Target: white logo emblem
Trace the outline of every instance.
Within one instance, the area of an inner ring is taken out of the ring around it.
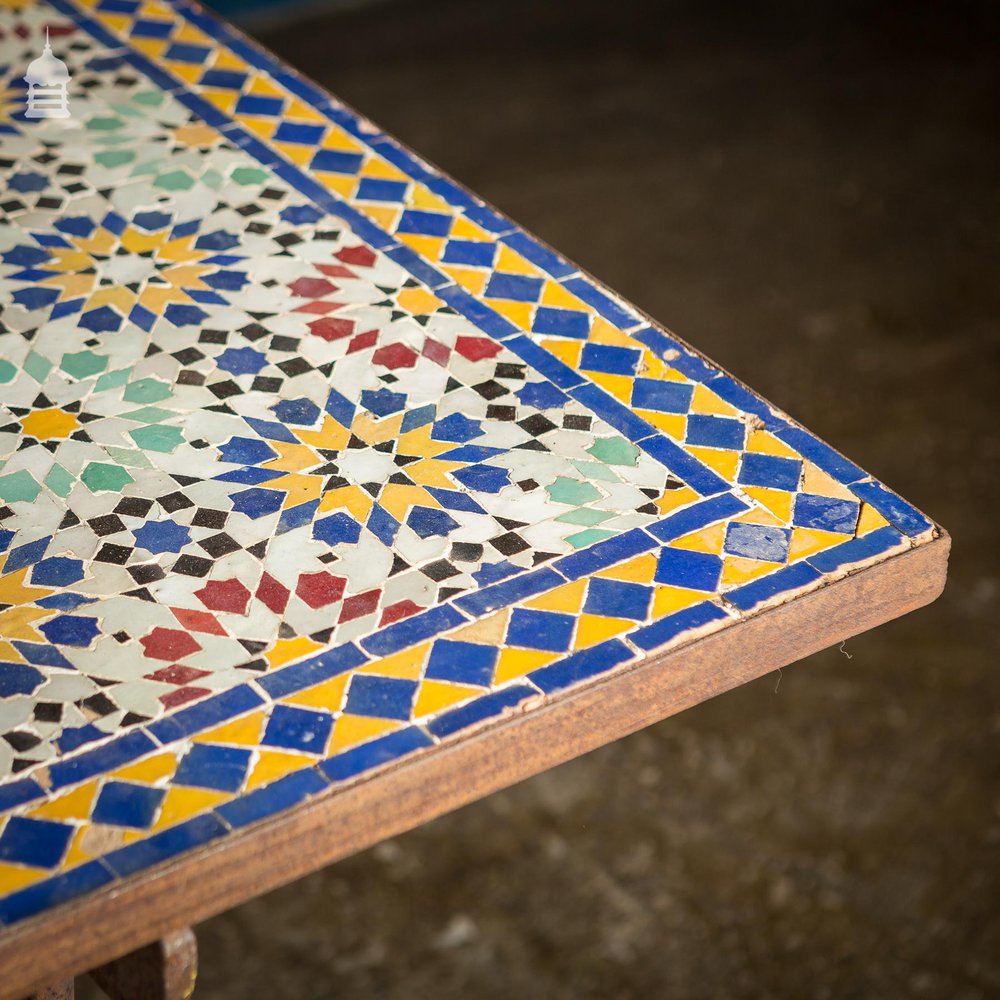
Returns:
[[[46,42],[42,55],[30,63],[24,78],[28,85],[26,118],[70,118],[68,103],[68,85],[70,81],[70,75],[66,64],[52,53],[46,28]]]

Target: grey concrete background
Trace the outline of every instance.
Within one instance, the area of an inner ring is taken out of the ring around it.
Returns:
[[[664,322],[942,522],[955,535],[950,584],[939,603],[548,773],[210,921],[200,928],[202,998],[545,998],[983,998],[1000,995],[1000,806],[997,493],[1000,446],[995,413],[1000,367],[1000,174],[996,4],[760,3],[742,10],[701,3],[386,2],[388,3],[266,29],[262,41]]]

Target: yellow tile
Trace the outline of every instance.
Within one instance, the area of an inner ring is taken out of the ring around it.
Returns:
[[[280,666],[305,656],[322,647],[322,644],[303,636],[300,636],[285,640],[279,640],[274,647],[264,655],[272,667]]]
[[[543,287],[540,299],[540,304],[553,307],[578,311],[584,313],[590,313],[589,309],[585,303],[557,282],[548,280]],[[593,328],[595,332],[599,332],[596,322]]]
[[[328,754],[340,752],[402,727],[404,723],[394,720],[373,718],[349,715],[342,715],[335,723],[327,750]]]
[[[39,440],[59,439],[67,437],[79,427],[78,419],[72,414],[56,409],[48,410],[35,410],[21,419],[21,424],[26,434]]]
[[[357,673],[376,674],[382,676],[409,679],[417,679],[420,675],[431,644],[425,643],[418,646],[387,656],[358,668]]]
[[[837,544],[844,542],[847,536],[829,531],[799,527],[793,527],[790,541],[788,562],[804,558]]]
[[[215,743],[242,746],[255,746],[259,744],[264,723],[268,714],[263,710],[258,710],[246,716],[224,723],[193,738],[195,743]]]
[[[688,446],[689,453],[720,474],[726,481],[731,483],[735,481],[740,456],[739,452],[728,450],[703,447]]]
[[[633,387],[633,379],[627,376],[598,372],[589,372],[591,381],[599,385],[616,398],[627,405],[630,404]]]
[[[95,779],[27,812],[28,817],[55,820],[87,820],[90,816],[99,781]]]
[[[151,830],[158,831],[177,824],[211,809],[216,805],[233,797],[232,793],[209,789],[179,786],[174,785],[168,790],[161,805],[159,814]]]
[[[399,239],[421,256],[427,260],[436,263],[439,259],[446,241],[440,237],[428,236],[416,234],[398,234]],[[415,291],[422,289],[411,289]]]
[[[495,264],[497,271],[538,277],[542,276],[542,271],[506,244],[500,244]]]
[[[47,870],[30,868],[12,864],[0,862],[0,896],[6,895],[36,882],[50,874]]]
[[[692,397],[690,408],[691,412],[736,417],[740,416],[740,411],[702,384],[696,384]]]
[[[153,784],[159,780],[173,775],[177,766],[177,759],[172,751],[155,755],[124,767],[112,773],[112,777],[145,783]]]
[[[784,526],[783,522],[775,515],[768,510],[760,508],[753,508],[734,517],[733,521],[745,523],[764,525]]]
[[[447,639],[452,640],[457,640],[488,645],[500,646],[504,639],[510,615],[510,609],[503,609],[447,634]]]
[[[477,296],[481,294],[488,280],[488,274],[471,268],[446,266],[440,268],[459,285]]]
[[[339,711],[343,701],[344,694],[350,674],[345,673],[292,695],[282,698],[282,703],[299,705],[324,709],[333,712]]]
[[[520,677],[549,664],[564,654],[546,651],[523,649],[509,647],[502,650],[495,669],[493,684],[500,684],[512,679]]]
[[[252,769],[245,783],[245,788],[247,792],[271,783],[295,771],[311,766],[315,763],[314,758],[288,752],[266,749],[260,749],[259,757]]]
[[[425,680],[421,685],[413,708],[413,718],[418,719],[434,714],[485,692],[484,688],[467,685],[429,680]]]
[[[665,433],[676,441],[683,441],[687,433],[687,415],[681,414],[660,413],[656,411],[637,409],[637,413],[654,426]]]
[[[377,206],[363,203],[358,206],[369,218],[386,231],[393,232],[401,214],[401,209],[390,206]]]
[[[488,302],[490,306],[508,319],[516,326],[522,330],[529,330],[531,326],[531,317],[535,306],[531,303],[489,298]]]
[[[763,562],[756,560],[733,556],[725,557],[722,578],[722,586],[727,587],[743,584],[780,568],[784,564],[772,562]]]
[[[794,494],[782,490],[763,487],[749,487],[743,487],[745,493],[761,505],[783,523],[788,523],[792,515],[792,505]]]
[[[417,287],[415,288],[404,288],[396,295],[396,301],[401,308],[414,315],[424,315],[432,313],[445,304],[437,296],[423,288]]]
[[[663,494],[655,503],[660,513],[665,514],[701,499],[699,495],[690,487],[685,486],[678,488],[665,490]]]
[[[581,579],[556,588],[540,596],[533,598],[526,602],[525,607],[533,609],[572,613],[579,611],[586,592],[586,579]]]
[[[722,553],[725,537],[725,524],[721,522],[683,536],[671,542],[669,546],[687,550],[717,555]]]
[[[433,193],[425,186],[419,183],[414,183],[411,187],[408,202],[412,207],[422,210],[427,210],[449,215],[453,215],[457,211],[443,199]]]
[[[470,240],[493,241],[492,235],[473,221],[463,216],[458,216],[453,224],[451,231],[451,237]]]
[[[618,580],[646,584],[651,582],[655,574],[658,561],[656,555],[652,553],[647,553],[623,563],[613,566],[597,572],[595,576]]]
[[[879,512],[868,503],[863,503],[861,509],[859,519],[856,531],[857,535],[860,536],[888,525],[889,523]]]
[[[583,345],[578,340],[561,340],[553,338],[546,338],[542,343],[543,347],[561,360],[571,368],[578,369],[578,364]]]
[[[805,461],[801,491],[827,497],[856,501],[857,499],[851,491],[824,472],[811,462]]]
[[[628,619],[613,618],[587,614],[582,614],[578,622],[573,645],[573,649],[586,649],[604,640],[617,635],[637,625],[635,621]]]
[[[685,588],[661,585],[657,587],[654,593],[652,608],[652,617],[656,619],[683,609],[705,600],[707,595],[703,592],[692,590]]]
[[[405,173],[395,166],[380,157],[374,157],[364,165],[361,172],[364,176],[369,177],[394,180],[409,181],[410,179]]]
[[[641,347],[640,344],[611,324],[602,317],[595,315],[593,321],[589,341],[614,346],[621,346],[635,349]],[[594,311],[581,300],[572,295],[575,302],[574,308],[590,313]]]
[[[799,454],[793,449],[766,430],[758,429],[750,433],[746,450],[751,452],[768,454],[782,457],[799,458]]]

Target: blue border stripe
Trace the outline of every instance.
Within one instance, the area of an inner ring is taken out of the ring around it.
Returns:
[[[49,766],[50,790],[57,791],[69,785],[123,766],[157,749],[157,746],[143,730],[135,730],[113,738],[110,742],[74,757],[57,761]]]
[[[562,557],[554,563],[560,574],[570,581],[574,581],[635,556],[659,547],[659,543],[643,529],[635,528],[616,536],[596,543],[587,548]]]
[[[852,539],[810,557],[806,560],[814,567],[824,573],[831,573],[846,565],[859,562],[881,554],[898,545],[904,540],[904,536],[893,527],[887,526],[866,535]]]
[[[226,834],[228,829],[214,813],[205,813],[154,835],[111,852],[103,857],[102,861],[117,875],[122,877],[147,868]]]
[[[545,567],[511,578],[454,599],[453,603],[467,614],[477,617],[507,606],[519,600],[524,600],[553,588],[565,582],[565,577],[551,567]]]
[[[329,787],[328,783],[315,768],[303,768],[268,785],[254,790],[217,807],[214,811],[226,824],[235,829],[263,819],[289,808]]]
[[[163,745],[194,734],[211,725],[219,724],[264,705],[266,701],[248,684],[243,684],[199,702],[186,709],[182,709],[145,727],[145,731]]]
[[[347,780],[420,749],[433,745],[433,741],[417,726],[411,725],[406,728],[389,734],[329,758],[318,765],[319,770],[331,781],[338,782]]]
[[[361,645],[367,651],[377,656],[386,656],[426,640],[440,633],[467,622],[469,620],[451,605],[441,604],[421,613],[397,622],[362,640]]]
[[[675,613],[630,633],[627,638],[634,644],[648,652],[662,646],[680,634],[702,626],[712,621],[727,619],[734,620],[721,608],[711,601],[707,600]]]
[[[868,503],[892,524],[911,537],[919,535],[933,527],[932,522],[923,515],[919,510],[877,481],[870,481],[854,484],[849,487],[854,494]]]
[[[779,594],[800,588],[821,579],[821,573],[806,561],[802,561],[783,568],[763,577],[723,594],[724,599],[742,611],[748,611],[763,602]]]
[[[9,925],[99,888],[114,880],[111,872],[100,861],[91,861],[59,875],[43,880],[0,899],[0,923]]]
[[[306,660],[256,678],[256,683],[274,700],[324,681],[368,662],[370,658],[352,643],[345,643]]]
[[[709,496],[729,491],[733,488],[709,467],[701,462],[670,439],[664,436],[648,437],[638,443],[639,447],[675,474],[684,482],[701,495]]]
[[[751,509],[750,505],[734,494],[729,493],[715,496],[683,509],[644,529],[662,542],[666,543],[723,519],[733,516]]]
[[[630,308],[614,300],[591,280],[581,276],[567,278],[560,282],[564,287],[593,308],[606,320],[622,331],[629,330],[640,324],[640,319]]]
[[[442,739],[454,733],[490,718],[495,718],[506,710],[519,704],[528,698],[538,696],[538,690],[525,684],[519,684],[503,688],[477,699],[469,704],[456,708],[437,717],[428,723],[427,728],[435,737]]]
[[[621,639],[612,638],[588,649],[577,652],[558,662],[530,673],[527,677],[547,695],[570,687],[585,679],[608,672],[617,666],[637,656]]]

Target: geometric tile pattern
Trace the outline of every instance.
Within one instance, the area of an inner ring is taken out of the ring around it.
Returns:
[[[930,537],[932,524],[864,472],[373,126],[183,0],[55,0],[19,6],[0,29],[0,182],[5,225],[0,231],[0,923],[10,923],[231,831],[397,758],[420,751],[642,657],[739,619]],[[70,120],[25,121],[21,69],[38,53],[46,28],[72,76]]]

